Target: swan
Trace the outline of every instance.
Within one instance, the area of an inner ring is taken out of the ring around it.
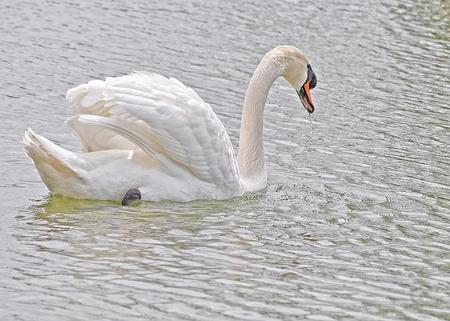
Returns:
[[[267,182],[263,145],[263,112],[269,90],[278,77],[284,77],[296,91],[305,109],[310,113],[314,112],[310,91],[317,85],[317,79],[305,54],[294,46],[282,45],[273,49],[263,56],[250,81],[245,97],[242,114],[238,155],[236,156],[230,139],[222,123],[212,109],[194,90],[173,78],[167,78],[156,73],[136,72],[123,76],[92,81],[68,90],[66,98],[76,114],[65,122],[79,136],[84,152],[73,152],[62,148],[30,129],[26,130],[23,139],[25,152],[33,161],[43,181],[51,193],[75,198],[120,201],[125,205],[136,199],[152,201],[168,200],[184,202],[199,199],[227,199],[266,188]]]

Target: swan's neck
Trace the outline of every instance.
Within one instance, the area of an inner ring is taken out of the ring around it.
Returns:
[[[256,190],[265,187],[267,179],[264,158],[263,135],[263,113],[268,93],[275,80],[281,75],[282,71],[280,67],[271,59],[264,57],[256,69],[250,81],[245,98],[242,115],[240,136],[238,158],[238,165],[241,178],[255,186],[251,188]]]

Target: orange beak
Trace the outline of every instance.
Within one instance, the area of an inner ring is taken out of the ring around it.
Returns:
[[[313,113],[315,109],[313,104],[310,92],[310,80],[309,80],[305,82],[305,83],[302,87],[299,92],[297,92],[304,107],[309,113]]]

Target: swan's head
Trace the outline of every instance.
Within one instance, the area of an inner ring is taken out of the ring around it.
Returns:
[[[305,109],[310,113],[314,112],[314,107],[311,96],[310,90],[316,87],[317,83],[317,79],[308,59],[304,53],[295,47],[284,45],[275,48],[270,52],[268,54],[270,58],[275,60],[279,63],[281,71],[281,75],[294,87]]]

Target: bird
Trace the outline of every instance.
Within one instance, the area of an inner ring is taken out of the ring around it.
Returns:
[[[74,198],[119,201],[125,206],[135,200],[185,202],[202,199],[227,199],[262,190],[267,187],[267,176],[264,156],[263,135],[263,114],[268,93],[276,79],[283,76],[296,91],[304,108],[311,114],[315,109],[310,92],[317,84],[317,78],[306,55],[298,48],[288,45],[280,45],[267,52],[261,59],[250,80],[243,104],[238,152],[236,157],[230,138],[222,123],[211,107],[191,88],[176,79],[151,72],[137,71],[118,77],[109,77],[104,80],[92,80],[67,91],[66,98],[76,114],[65,122],[78,135],[83,148],[83,152],[73,152],[59,146],[28,128],[23,137],[24,150],[34,163],[41,178],[51,193]]]

